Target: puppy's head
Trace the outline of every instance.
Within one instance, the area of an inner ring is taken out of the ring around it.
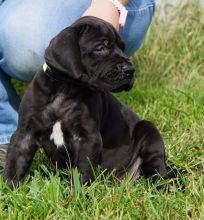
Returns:
[[[128,90],[132,88],[134,81],[134,67],[124,53],[124,45],[115,29],[108,23],[98,18],[88,16],[79,19],[74,24],[60,32],[56,37],[51,40],[50,44],[45,52],[45,59],[48,65],[56,71],[56,74],[59,74],[65,78],[68,77],[75,80],[78,80],[92,86],[102,90],[106,90],[114,92],[118,92],[124,90]]]

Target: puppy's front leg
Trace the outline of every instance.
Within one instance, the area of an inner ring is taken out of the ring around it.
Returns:
[[[138,152],[139,150],[139,155],[142,159],[142,163],[141,167],[143,174],[147,177],[152,177],[153,181],[157,179],[157,177],[153,175],[158,174],[163,178],[167,178],[167,173],[165,161],[165,155],[164,144],[162,139],[161,136],[156,128],[151,122],[145,120],[141,120],[143,121],[138,122],[135,128],[135,151]]]
[[[28,135],[22,136],[21,132],[16,132],[12,137],[10,145],[9,145],[7,154],[6,163],[3,176],[5,180],[6,180],[10,187],[16,187],[22,179],[29,168],[32,162],[34,156],[37,149],[37,145],[33,145],[32,140],[30,135]]]
[[[90,182],[93,178],[93,172],[92,168],[94,168],[98,165],[100,161],[100,157],[102,148],[102,139],[100,135],[101,134],[92,134],[85,137],[79,139],[76,144],[76,163],[75,163],[81,175],[81,183],[83,184],[87,183],[90,184]]]

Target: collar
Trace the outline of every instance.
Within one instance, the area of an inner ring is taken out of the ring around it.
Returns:
[[[50,68],[47,64],[48,63],[44,62],[43,66],[43,70],[45,73],[47,69]]]
[[[54,73],[49,65],[45,62],[44,62],[43,66],[43,70],[45,74],[46,75],[51,79],[54,81],[63,82],[65,82],[65,78],[62,76],[58,75],[58,76]]]
[[[71,83],[75,85],[83,87],[88,88],[95,91],[99,91],[99,89],[92,85],[89,85],[88,82],[81,82],[77,80],[73,79],[66,75],[66,76],[58,74],[56,74],[56,72],[52,70],[52,69],[45,61],[43,65],[43,70],[46,76],[50,78],[52,80],[58,82],[64,82],[62,83],[66,82]]]

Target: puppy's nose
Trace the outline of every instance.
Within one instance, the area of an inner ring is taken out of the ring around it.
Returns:
[[[122,66],[122,70],[123,70],[127,77],[132,77],[134,73],[135,70],[133,66],[132,65],[128,65],[126,64]]]

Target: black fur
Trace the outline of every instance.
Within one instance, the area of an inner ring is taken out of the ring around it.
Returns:
[[[44,73],[42,69],[37,72],[22,100],[20,108],[18,128],[12,138],[9,146],[4,174],[4,178],[11,184],[17,185],[20,180],[24,177],[30,166],[38,147],[43,147],[49,158],[60,166],[66,167],[68,163],[72,167],[77,167],[81,175],[81,179],[82,183],[89,182],[92,178],[92,170],[90,166],[90,161],[93,167],[100,166],[109,171],[116,170],[119,175],[123,175],[124,171],[128,171],[135,162],[139,155],[142,159],[142,163],[141,168],[144,175],[148,177],[158,173],[163,177],[167,175],[164,152],[164,145],[161,137],[158,131],[151,122],[142,120],[128,108],[122,104],[114,97],[109,93],[132,89],[134,81],[134,69],[132,64],[123,52],[124,45],[118,34],[110,24],[100,19],[93,17],[83,17],[69,27],[60,32],[50,43],[45,53],[45,59],[50,68]],[[64,137],[64,146],[57,148],[54,142],[50,138],[53,127],[56,122],[60,122]]]

